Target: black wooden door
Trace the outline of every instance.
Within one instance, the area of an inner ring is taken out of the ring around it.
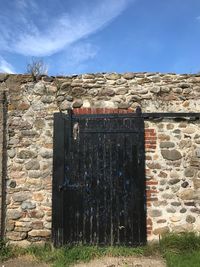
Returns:
[[[146,243],[146,228],[144,172],[144,122],[141,116],[135,114],[117,115],[66,115],[60,114],[55,114],[54,133],[54,160],[53,195],[53,240],[55,245],[66,244],[91,244],[114,245],[136,245]]]

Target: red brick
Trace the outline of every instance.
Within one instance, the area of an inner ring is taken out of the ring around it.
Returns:
[[[157,194],[159,192],[156,190],[151,190],[153,189],[145,191],[148,192],[152,194]]]
[[[106,108],[74,108],[73,111],[73,113],[78,115],[79,114],[110,114],[115,113],[113,114],[129,113],[133,113],[133,110],[129,108],[130,109],[122,109]]]
[[[150,133],[154,133],[155,131],[155,129],[149,129],[149,128],[145,130],[145,132]]]
[[[148,230],[147,229],[147,234],[149,237],[152,233],[152,231]]]
[[[146,136],[145,138],[145,142],[147,140],[155,140],[156,141],[157,140],[156,136]]]
[[[148,140],[144,142],[146,143],[144,144],[149,145],[156,145],[156,142],[152,140]]]
[[[152,221],[151,218],[147,218],[147,223],[148,227],[150,225],[152,225]]]
[[[158,198],[154,197],[147,197],[147,201],[152,201],[150,202],[157,201],[158,201]]]
[[[146,185],[158,185],[158,181],[146,181]]]
[[[148,149],[156,149],[156,145],[152,144],[145,144],[145,148]]]
[[[79,109],[78,108],[74,108],[73,111],[74,114],[79,114]]]

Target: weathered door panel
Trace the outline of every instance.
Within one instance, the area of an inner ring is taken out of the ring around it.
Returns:
[[[137,117],[132,118],[120,117],[118,116],[109,118],[101,116],[92,118],[74,116],[70,121],[70,117],[66,117],[65,128],[65,151],[63,183],[60,187],[60,193],[63,197],[62,205],[63,231],[62,243],[76,243],[91,244],[114,245],[134,245],[145,243],[146,239],[145,197],[144,178],[144,124],[142,119]],[[59,220],[58,216],[54,215],[54,220]],[[57,201],[55,193],[53,201]]]

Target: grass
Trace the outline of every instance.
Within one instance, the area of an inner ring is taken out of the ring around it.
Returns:
[[[166,236],[161,240],[160,245],[160,249],[161,253],[166,260],[167,266],[170,267],[200,267],[200,237],[193,233],[186,233],[179,235],[171,234]]]
[[[200,251],[193,251],[195,252],[185,253],[178,253],[180,254],[172,253],[167,253],[166,257],[167,265],[169,267],[200,267]]]
[[[21,248],[16,246],[15,247],[13,246],[7,245],[6,242],[0,239],[0,262],[2,262],[11,258],[13,258],[26,254],[26,249]]]
[[[108,247],[86,246],[68,246],[61,248],[52,248],[51,244],[47,244],[43,247],[39,246],[31,246],[25,249],[14,247],[7,245],[2,240],[0,243],[0,261],[4,261],[10,258],[17,257],[21,255],[30,255],[40,262],[45,262],[50,264],[55,267],[67,267],[79,262],[87,262],[95,258],[98,258],[106,256],[111,256],[115,257],[122,256],[159,256],[165,258],[167,263],[167,267],[200,267],[200,237],[192,233],[184,233],[186,234],[176,235],[170,234],[162,238],[159,244],[152,244],[142,247]]]
[[[29,254],[35,257],[41,261],[44,261],[48,263],[52,263],[54,265],[52,266],[61,267],[65,266],[66,267],[79,262],[88,262],[93,259],[95,258],[99,258],[105,256],[111,256],[115,257],[120,256],[125,256],[142,255],[143,253],[143,249],[141,248],[114,247],[108,247],[86,246],[68,246],[58,249],[54,249],[52,250],[50,245],[49,247],[48,244],[45,248],[41,249],[37,246],[28,248],[27,250],[28,254]]]
[[[13,256],[11,249],[11,248],[6,246],[5,242],[2,240],[0,240],[0,261],[3,261]]]

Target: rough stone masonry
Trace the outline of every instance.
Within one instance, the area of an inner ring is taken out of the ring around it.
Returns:
[[[1,209],[5,214],[2,218],[2,223],[6,222],[2,234],[12,243],[25,246],[33,242],[40,242],[50,239],[51,233],[52,164],[53,146],[53,113],[59,111],[66,112],[67,108],[80,109],[87,111],[91,108],[95,111],[99,108],[108,109],[127,109],[135,111],[136,106],[141,106],[143,112],[200,112],[200,75],[147,73],[126,73],[122,74],[110,73],[99,73],[65,77],[39,77],[35,82],[30,75],[12,75],[0,74],[1,111],[0,122],[0,173],[1,199],[2,192],[6,193],[4,202],[0,201]],[[177,232],[193,231],[200,232],[200,141],[199,120],[192,121],[187,118],[181,120],[166,119],[160,120],[150,120],[145,122],[146,185],[147,199],[147,224],[148,240],[158,239],[159,235],[170,231]],[[5,171],[2,171],[2,162]],[[4,189],[1,184],[5,184]]]

